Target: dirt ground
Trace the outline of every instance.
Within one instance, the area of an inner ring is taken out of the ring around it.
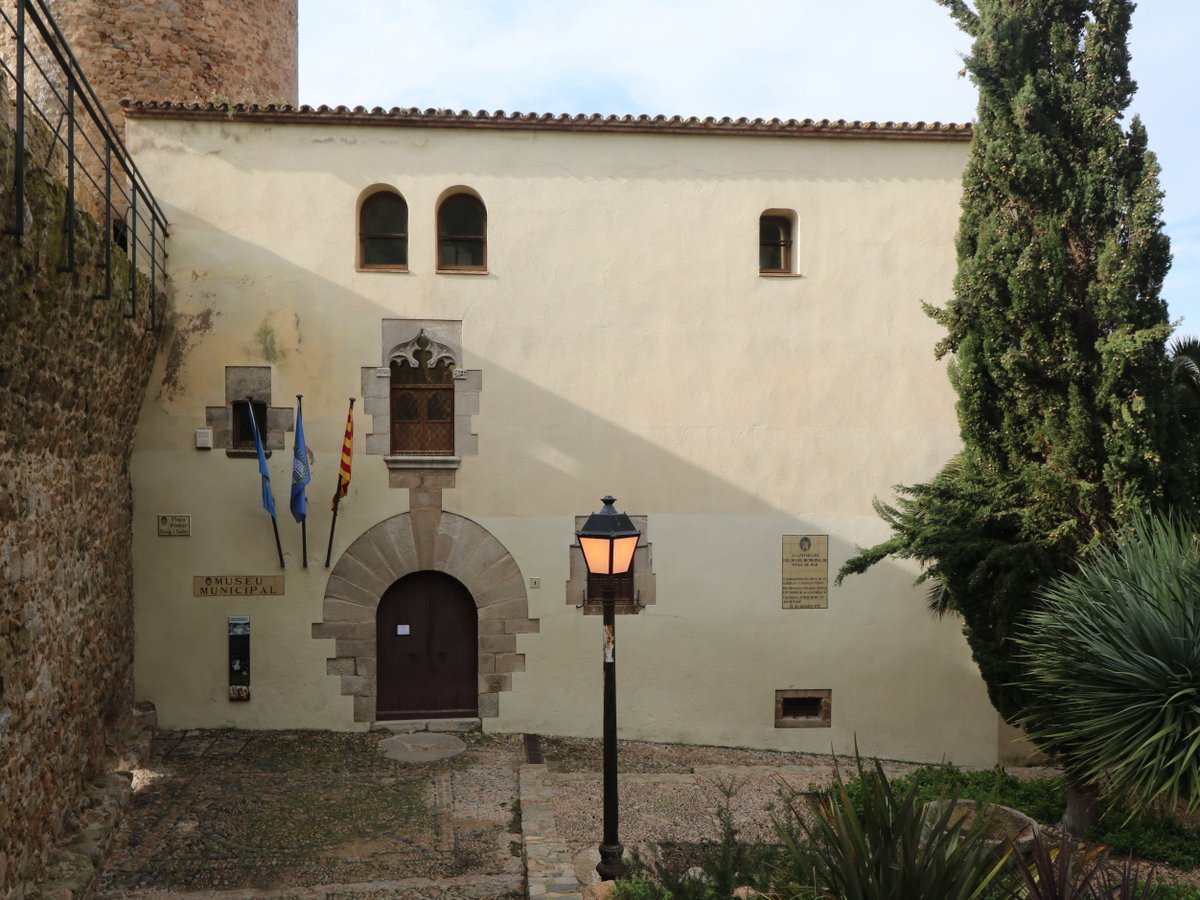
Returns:
[[[477,900],[524,896],[518,776],[526,752],[521,736],[462,734],[467,749],[453,758],[423,764],[386,759],[379,745],[389,734],[305,731],[259,732],[227,731],[158,732],[148,759],[134,774],[133,801],[119,832],[118,847],[100,878],[100,898],[233,897],[359,898],[396,897],[425,900]],[[626,742],[619,743],[621,839],[627,849],[651,854],[661,845],[684,847],[719,837],[716,808],[728,801],[742,840],[753,843],[774,840],[770,814],[790,791],[807,792],[827,786],[833,778],[834,759],[822,755]],[[552,779],[556,831],[575,859],[575,869],[588,877],[601,833],[601,744],[597,740],[543,737],[538,743]],[[1200,871],[1180,872],[1158,867],[1163,880],[1200,884]],[[913,771],[913,763],[887,762],[884,769],[895,777]],[[1037,777],[1052,769],[1009,770],[1021,777]]]
[[[133,803],[119,834],[119,846],[101,878],[99,897],[141,897],[197,892],[263,892],[302,897],[321,886],[320,896],[337,896],[330,886],[346,886],[346,893],[362,895],[366,885],[378,885],[380,896],[519,896],[521,872],[519,821],[516,816],[518,767],[522,759],[520,737],[464,735],[469,748],[457,757],[433,763],[407,764],[386,759],[377,746],[387,735],[377,733],[199,731],[158,733],[146,765],[135,771]],[[425,882],[449,882],[463,889],[447,893]]]

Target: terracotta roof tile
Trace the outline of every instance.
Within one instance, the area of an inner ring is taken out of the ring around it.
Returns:
[[[931,122],[870,122],[839,120],[732,118],[630,115],[519,113],[438,109],[325,106],[260,105],[125,101],[121,104],[127,118],[239,119],[244,121],[307,124],[343,124],[403,127],[477,128],[504,130],[537,130],[627,133],[713,134],[717,135],[877,139],[970,140],[973,130],[970,124]]]

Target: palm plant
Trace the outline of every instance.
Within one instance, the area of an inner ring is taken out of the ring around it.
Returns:
[[[1037,742],[1059,754],[1071,780],[1099,785],[1108,793],[1126,798],[1131,816],[1159,802],[1172,808],[1183,799],[1192,810],[1200,804],[1200,562],[1195,527],[1179,518],[1139,515],[1124,531],[1083,559],[1077,571],[1059,577],[1040,593],[1040,603],[1018,640],[1028,672],[1025,685],[1036,700],[1023,722]]]
[[[954,822],[954,804],[926,805],[918,795],[919,785],[915,780],[903,794],[895,792],[878,760],[869,772],[859,758],[856,763],[861,792],[859,813],[839,770],[835,772],[835,785],[807,810],[792,796],[790,822],[775,818],[776,831],[786,853],[796,859],[799,870],[810,866],[820,896],[842,900],[911,900],[916,897],[943,900],[969,900],[1013,897],[1007,878],[1007,854],[989,839],[986,816],[979,816],[969,828]],[[802,844],[800,833],[808,839]]]
[[[1195,435],[1200,431],[1200,337],[1179,337],[1172,341],[1168,349],[1171,371],[1172,393],[1177,413],[1190,434]]]

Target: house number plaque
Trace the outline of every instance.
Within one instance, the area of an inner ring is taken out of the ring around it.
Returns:
[[[828,608],[828,535],[784,535],[782,550],[782,609],[801,609]]]

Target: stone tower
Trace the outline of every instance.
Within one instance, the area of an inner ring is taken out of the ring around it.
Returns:
[[[298,0],[58,0],[47,2],[64,35],[114,124],[121,128],[120,100],[296,104],[298,91]]]

